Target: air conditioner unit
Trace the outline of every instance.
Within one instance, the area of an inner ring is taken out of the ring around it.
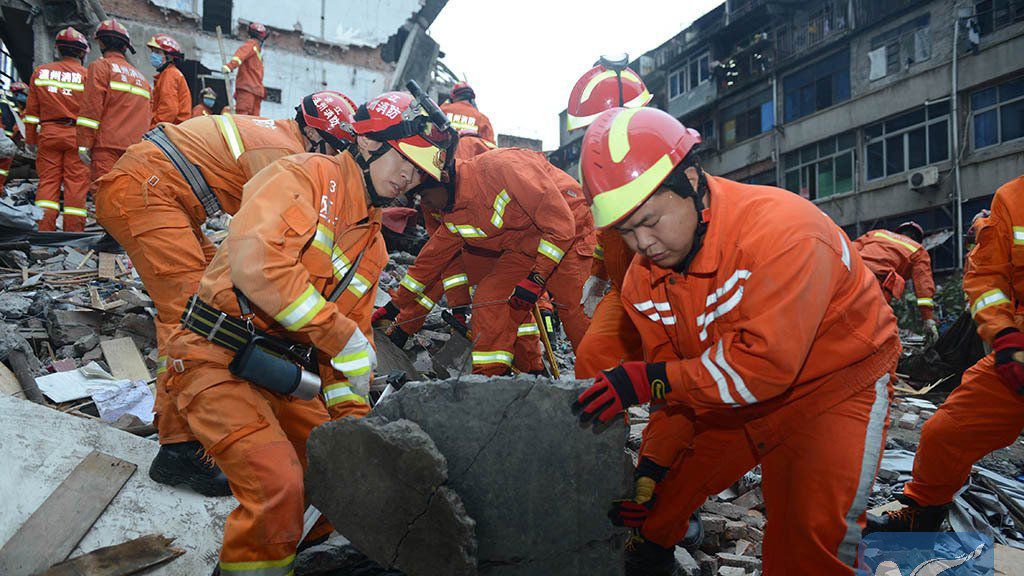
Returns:
[[[918,170],[912,171],[908,176],[908,184],[911,190],[923,191],[936,186],[939,180],[939,176],[938,169],[932,165]]]

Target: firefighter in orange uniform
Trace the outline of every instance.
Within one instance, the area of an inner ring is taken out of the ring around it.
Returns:
[[[977,244],[969,255],[969,268],[962,282],[970,302],[970,310],[981,337],[994,349],[964,373],[962,381],[924,426],[911,477],[899,498],[908,507],[871,519],[869,530],[938,532],[956,494],[967,480],[974,463],[990,452],[1014,444],[1024,428],[1024,332],[1020,314],[1024,280],[1021,270],[1024,263],[1024,179],[1022,175],[999,188],[993,198],[989,216],[977,220]]]
[[[764,539],[764,575],[853,574],[866,507],[884,444],[893,370],[901,350],[894,316],[844,232],[811,203],[781,189],[740,184],[704,173],[691,151],[701,137],[661,110],[619,108],[602,113],[589,128],[582,142],[581,173],[598,228],[616,227],[637,255],[626,275],[621,299],[642,337],[645,359],[599,373],[594,384],[579,396],[575,408],[582,422],[606,422],[621,415],[629,406],[646,403],[672,421],[680,454],[674,461],[648,463],[631,498],[614,502],[609,515],[615,524],[637,528],[637,539],[627,551],[626,574],[669,574],[674,567],[673,549],[687,531],[689,516],[711,495],[724,490],[757,464],[762,464],[764,502],[773,515]]]
[[[416,299],[403,299],[404,306],[399,307],[394,299],[374,312],[373,324],[382,326],[385,332],[398,347],[404,348],[409,337],[421,329],[428,315],[443,294],[455,319],[468,329],[472,301],[470,288],[477,285],[497,264],[499,254],[474,249],[466,244],[459,255],[450,262],[444,272],[434,283],[419,290],[417,285],[411,284],[408,276],[403,279],[405,287],[416,292]],[[523,373],[539,373],[543,371],[543,362],[540,350],[539,328],[532,315],[517,327],[517,336],[513,349],[513,366]],[[426,194],[420,202],[425,228],[432,237],[442,225],[444,204],[443,195],[439,198],[432,194]],[[460,133],[456,156],[457,160],[466,161],[496,147],[475,133]],[[431,205],[433,199],[438,205]]]
[[[896,228],[895,232],[880,229],[869,231],[855,241],[855,246],[865,264],[875,275],[887,299],[891,301],[902,297],[906,280],[913,278],[916,301],[926,329],[926,339],[933,342],[938,336],[937,324],[933,317],[935,285],[932,274],[930,257],[927,250],[921,244],[924,237],[924,230],[916,222],[905,222]]]
[[[584,287],[582,303],[591,319],[590,326],[576,354],[575,378],[584,379],[596,377],[600,370],[611,368],[625,361],[644,359],[639,336],[623,307],[620,298],[623,279],[634,254],[614,228],[598,231],[598,245],[591,274]],[[616,106],[635,108],[645,106],[652,98],[641,78],[623,62],[616,63],[603,58],[578,80],[570,94],[566,127],[570,130],[578,130],[587,126],[602,112]]]
[[[217,99],[216,93],[212,87],[204,87],[200,94],[201,100],[196,106],[192,108],[191,117],[209,116],[214,114],[213,109]]]
[[[144,141],[129,148],[109,173],[100,180],[96,198],[97,221],[125,248],[157,308],[158,363],[155,410],[161,448],[148,471],[153,480],[167,484],[187,484],[200,493],[213,496],[230,494],[225,478],[200,458],[198,442],[167,393],[166,343],[216,250],[200,228],[208,219],[222,213],[234,214],[239,210],[244,185],[260,170],[282,157],[328,147],[338,150],[345,148],[350,139],[345,131],[356,108],[346,96],[328,91],[306,96],[297,108],[296,120],[271,120],[246,116],[213,116],[191,119],[179,125],[161,124],[146,135]],[[340,127],[330,128],[325,118],[338,118]]]
[[[151,96],[150,87],[144,76],[126,60],[126,50],[135,53],[126,28],[115,19],[102,21],[95,34],[104,55],[89,65],[83,100],[77,121],[78,154],[91,169],[90,174],[93,183],[108,172],[128,147],[139,142],[150,126],[151,111],[150,102]]]
[[[75,232],[84,230],[86,213],[86,199],[89,182],[88,167],[80,160],[77,152],[75,123],[83,96],[87,74],[82,62],[89,50],[89,43],[85,36],[73,28],[69,27],[58,33],[55,43],[61,60],[38,67],[31,78],[25,115],[26,143],[31,146],[37,146],[36,167],[39,178],[35,205],[43,209],[43,218],[37,223],[40,231],[56,231],[56,220],[63,204],[63,231]]]
[[[265,95],[265,89],[263,85],[264,69],[263,61],[263,45],[270,34],[264,25],[256,22],[251,22],[247,29],[250,39],[240,46],[230,61],[221,66],[224,73],[230,73],[237,70],[237,75],[235,81],[235,113],[259,116],[261,103]]]
[[[166,34],[156,34],[146,44],[150,51],[150,62],[157,71],[152,99],[152,111],[151,128],[162,122],[178,124],[190,118],[192,97],[187,82],[177,66],[184,58],[184,54],[178,42],[172,37]]]
[[[12,100],[0,99],[0,115],[5,136],[16,145],[21,145],[24,141],[24,136],[18,126],[18,118],[24,122],[24,117],[28,94],[28,86],[22,82],[13,82],[10,86]],[[3,196],[3,188],[9,175],[9,170],[13,162],[13,157],[0,159],[0,196]]]
[[[226,520],[219,569],[221,576],[291,576],[303,525],[306,441],[312,429],[328,420],[368,414],[367,395],[375,361],[370,323],[378,277],[388,258],[382,235],[380,206],[405,193],[426,178],[440,178],[449,134],[428,126],[426,116],[416,114],[411,95],[395,92],[382,95],[359,108],[353,124],[358,143],[336,156],[301,154],[282,159],[265,168],[245,186],[245,201],[230,224],[229,235],[216,254],[169,345],[171,394],[206,450],[226,473],[239,504]],[[307,536],[307,543],[330,532],[331,526],[324,521]],[[292,350],[283,358],[259,351],[267,348]],[[308,356],[295,350],[310,347]]]
[[[463,82],[455,85],[450,93],[450,100],[440,107],[446,113],[453,128],[462,133],[468,132],[477,134],[492,144],[496,144],[494,130],[488,117],[479,111],[475,102],[476,95],[474,89],[467,83]]]

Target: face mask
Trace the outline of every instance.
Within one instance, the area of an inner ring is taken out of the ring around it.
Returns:
[[[210,99],[204,98],[203,100],[203,104],[207,107],[212,109],[215,104],[216,101],[214,99]]]
[[[163,65],[164,61],[163,62],[163,57],[160,53],[151,52],[149,57],[151,65],[155,68],[159,68]]]

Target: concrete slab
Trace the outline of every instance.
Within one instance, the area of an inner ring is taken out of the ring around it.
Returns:
[[[90,451],[97,450],[136,464],[138,469],[73,552],[72,557],[101,547],[119,544],[146,534],[157,533],[176,539],[174,545],[187,551],[184,555],[146,574],[173,576],[185,574],[203,576],[208,575],[216,564],[222,536],[224,519],[237,504],[233,498],[208,498],[184,489],[173,489],[153,482],[148,476],[148,467],[158,448],[158,443],[114,429],[103,423],[72,416],[13,397],[0,397],[0,463],[0,484],[3,488],[4,505],[0,507],[0,543],[6,542]]]

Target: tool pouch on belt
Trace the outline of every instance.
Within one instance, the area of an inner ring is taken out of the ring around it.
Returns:
[[[901,298],[905,289],[905,280],[898,274],[894,271],[890,271],[882,283],[882,288],[888,300]]]
[[[277,393],[306,400],[314,398],[320,390],[321,381],[318,375],[305,369],[289,358],[291,354],[290,350],[282,348],[280,344],[274,340],[254,335],[244,347],[238,351],[229,366],[231,373],[252,383]]]

